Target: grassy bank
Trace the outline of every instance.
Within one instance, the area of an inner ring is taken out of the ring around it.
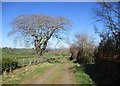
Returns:
[[[48,63],[45,63],[41,64],[32,66],[28,66],[18,69],[14,71],[10,74],[10,73],[6,75],[3,75],[2,78],[2,83],[5,84],[18,84],[24,81],[33,77],[35,77],[42,74],[43,73],[50,68],[51,68],[56,64]]]
[[[78,67],[78,64],[74,63],[71,62],[73,68],[74,74],[76,78],[78,84],[93,84],[93,82],[89,75],[88,75],[84,72],[82,67],[79,65]]]

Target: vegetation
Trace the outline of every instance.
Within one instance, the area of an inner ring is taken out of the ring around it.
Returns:
[[[95,51],[95,46],[92,39],[91,40],[87,34],[85,34],[79,33],[75,35],[76,39],[76,41],[73,45],[72,44],[70,48],[71,58],[69,59],[74,59],[72,58],[77,59],[75,60],[79,63],[83,63],[87,64],[92,63],[94,62],[93,55],[94,49]]]
[[[42,64],[31,66],[24,67],[20,69],[13,71],[11,74],[5,75],[2,76],[2,83],[5,84],[18,84],[19,83],[20,85],[21,82],[25,82],[23,81],[29,79],[33,77],[39,76],[43,73],[48,69],[54,66],[56,64],[44,63]]]
[[[95,12],[95,13],[97,17],[98,20],[99,18],[99,22],[105,23],[104,24],[104,32],[99,32],[96,26],[96,30],[99,35],[100,35],[101,39],[101,41],[98,47],[95,52],[95,60],[96,64],[97,72],[99,75],[102,75],[101,80],[101,82],[98,83],[109,83],[110,85],[110,83],[115,85],[115,84],[119,83],[120,79],[120,72],[119,74],[120,70],[119,71],[120,63],[120,52],[119,54],[120,50],[120,29],[119,22],[120,16],[119,7],[119,3],[108,3],[102,2],[104,3],[99,3],[99,4],[101,8],[102,9],[97,9]],[[102,82],[103,79],[105,81],[103,82]]]
[[[74,74],[76,78],[78,84],[92,84],[93,86],[94,82],[93,81],[87,73],[85,73],[84,68],[84,66],[80,65],[79,67],[78,65],[71,62]]]
[[[13,27],[12,31],[8,34],[12,35],[17,34],[19,34],[15,36],[18,41],[23,40],[23,44],[27,45],[30,44],[34,44],[35,50],[34,52],[34,49],[21,49],[3,48],[2,52],[3,56],[2,61],[3,78],[3,83],[6,84],[17,84],[23,82],[25,79],[34,78],[41,75],[45,72],[50,70],[50,69],[55,67],[58,69],[53,71],[54,72],[49,74],[49,78],[46,80],[44,80],[44,82],[50,84],[55,83],[56,78],[59,82],[61,80],[60,79],[65,77],[65,76],[64,72],[67,70],[63,69],[68,67],[66,75],[67,75],[67,73],[71,71],[74,75],[78,84],[91,84],[95,85],[108,84],[116,85],[119,84],[120,80],[120,27],[119,22],[120,16],[119,7],[119,3],[101,2],[99,2],[99,8],[94,9],[94,15],[98,18],[95,18],[96,21],[94,29],[101,39],[101,40],[98,46],[95,46],[94,40],[88,35],[84,33],[78,33],[74,35],[76,39],[75,38],[74,43],[70,43],[69,42],[70,46],[69,50],[62,47],[63,48],[57,49],[50,49],[46,50],[46,48],[50,38],[54,37],[60,40],[64,38],[64,36],[60,37],[61,33],[63,34],[66,30],[67,26],[70,26],[70,21],[63,17],[52,17],[45,15],[23,15],[19,16],[15,19],[14,19],[12,23]],[[99,29],[98,24],[104,25],[103,26],[103,31]],[[68,58],[73,61],[68,61]],[[38,56],[41,58],[36,58]],[[5,74],[7,71],[9,73]],[[62,75],[63,73],[64,77],[60,75]]]
[[[7,71],[8,72],[20,67],[19,63],[14,59],[8,58],[3,58],[2,61],[2,72],[5,71]]]
[[[9,35],[13,35],[17,36],[14,38],[21,43],[27,45],[27,46],[34,43],[34,45],[36,52],[39,56],[40,57],[45,50],[47,46],[48,42],[51,37],[54,37],[58,39],[63,39],[60,36],[59,32],[61,33],[65,33],[66,31],[66,27],[67,29],[70,24],[70,21],[67,19],[63,17],[52,17],[45,15],[23,15],[19,16],[13,20],[12,24],[13,28],[11,32],[10,31]],[[22,41],[19,40],[21,39]]]
[[[2,65],[3,69],[2,67],[2,72],[10,72],[14,70],[15,69],[26,66],[31,65],[35,65],[40,63],[39,58],[36,58],[36,54],[35,56],[34,51],[33,49],[17,49],[7,48],[3,48],[2,51],[2,55],[3,53],[2,58]],[[54,63],[60,63],[62,58],[63,60],[65,56],[68,55],[67,52],[62,54],[65,54],[63,55],[58,51],[60,50],[53,50],[52,52],[52,50],[48,52],[45,52],[43,56],[44,58],[41,62],[41,63],[45,62]],[[12,53],[11,51],[12,49]]]
[[[98,47],[93,46],[92,41],[91,41],[87,38],[90,36],[86,36],[83,34],[76,34],[77,42],[78,43],[71,45],[70,49],[71,57],[70,59],[73,60],[73,59],[77,59],[76,63],[77,62],[81,64],[82,63],[86,63],[82,66],[84,67],[84,71],[95,81],[97,85],[104,84],[110,84],[117,85],[120,81],[120,69],[119,71],[120,63],[120,31],[119,20],[120,16],[119,9],[119,3],[115,2],[116,3],[104,2],[102,2],[98,3],[100,7],[95,9],[94,8],[94,13],[96,16],[95,20],[96,18],[95,30],[98,35],[99,33],[100,39],[101,37],[101,41],[98,46]],[[103,31],[101,30],[99,30],[98,24],[102,24],[104,27],[103,26]],[[90,64],[93,58],[94,57],[95,62],[91,64]]]

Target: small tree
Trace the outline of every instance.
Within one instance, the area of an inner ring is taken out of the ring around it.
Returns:
[[[95,47],[93,39],[88,36],[87,34],[83,33],[79,33],[75,35],[76,39],[76,43],[79,49],[77,57],[78,62],[81,63],[89,63],[93,62],[93,54]]]
[[[18,41],[22,44],[27,45],[27,46],[31,44],[35,44],[34,45],[36,52],[39,56],[39,57],[44,53],[42,52],[46,49],[49,39],[52,37],[54,37],[58,39],[63,39],[59,36],[62,34],[66,32],[67,28],[69,28],[70,24],[71,24],[69,20],[63,17],[52,17],[45,15],[23,15],[19,16],[12,21],[12,27],[13,27],[11,32],[9,32],[9,35],[13,35],[14,33],[15,37],[15,42],[16,40]]]
[[[75,36],[76,40],[75,40],[74,44],[71,45],[69,51],[71,54],[70,60],[76,59],[78,63],[83,63],[87,64],[88,63],[92,63],[93,61],[93,55],[95,47],[94,43],[92,39],[93,38],[90,38],[87,34],[83,33],[77,33]]]
[[[78,59],[77,58],[77,57],[79,50],[78,46],[75,44],[71,44],[69,50],[70,55],[71,54],[70,60]]]

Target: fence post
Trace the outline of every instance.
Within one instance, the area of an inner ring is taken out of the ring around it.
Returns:
[[[34,65],[35,63],[35,57],[34,59]]]
[[[24,57],[23,59],[23,68],[24,66]]]
[[[4,70],[3,74],[6,78],[7,74],[6,70],[7,70],[6,68],[5,71]]]
[[[10,64],[9,71],[9,77],[11,77],[12,67],[12,63],[10,62],[9,66]]]
[[[39,57],[38,60],[38,65],[40,61],[39,62]]]
[[[30,60],[29,65],[31,65],[31,61],[29,57],[29,62]]]
[[[10,74],[11,76],[12,69],[11,65],[10,68]]]

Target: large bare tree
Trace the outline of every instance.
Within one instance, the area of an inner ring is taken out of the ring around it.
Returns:
[[[9,32],[9,35],[14,35],[15,39],[21,43],[26,44],[24,45],[34,44],[34,45],[36,52],[39,56],[39,57],[44,53],[42,52],[46,49],[49,39],[52,37],[54,37],[58,39],[61,39],[61,36],[60,35],[64,34],[71,24],[69,20],[63,17],[53,17],[46,15],[42,15],[39,14],[35,15],[21,15],[15,18],[12,22],[12,31]]]

